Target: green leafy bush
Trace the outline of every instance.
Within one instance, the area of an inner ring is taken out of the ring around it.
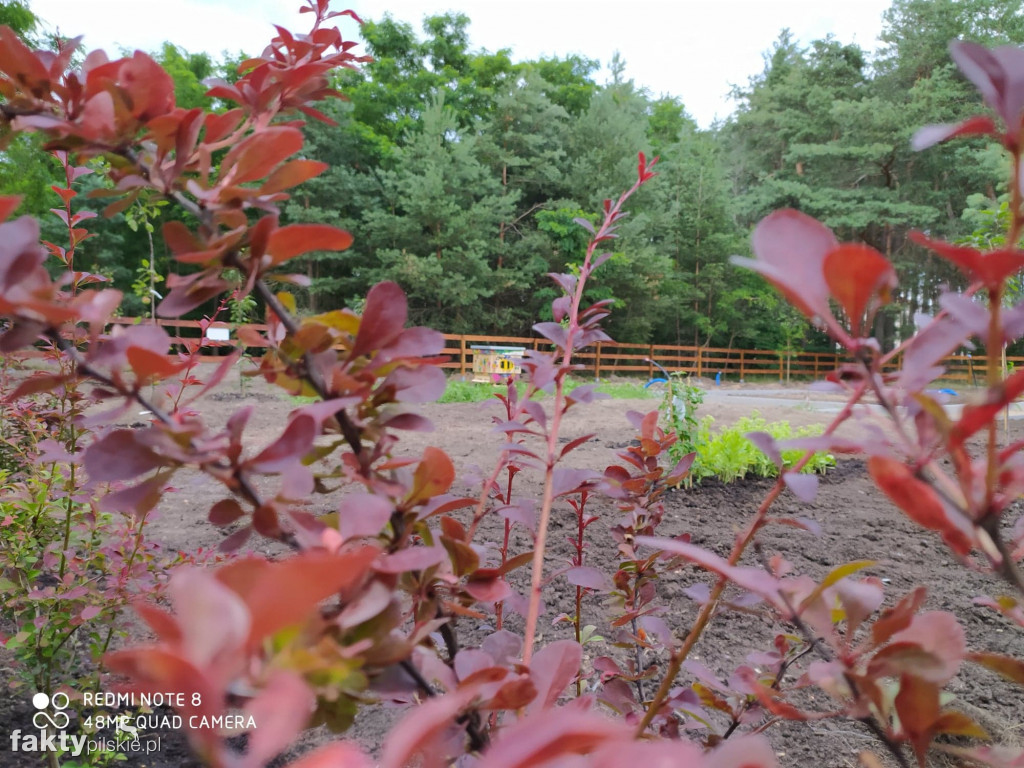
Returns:
[[[779,470],[775,463],[748,439],[747,434],[754,432],[766,432],[776,441],[821,435],[823,430],[817,426],[802,427],[795,430],[787,421],[768,422],[756,410],[752,415],[739,419],[735,424],[716,433],[712,433],[713,417],[705,416],[700,422],[696,437],[696,455],[690,477],[696,482],[708,477],[716,477],[727,483],[749,476],[758,477],[777,477]],[[827,453],[817,453],[800,471],[806,473],[823,473],[835,465],[834,455]],[[791,468],[802,456],[804,451],[797,449],[782,450],[783,468]]]

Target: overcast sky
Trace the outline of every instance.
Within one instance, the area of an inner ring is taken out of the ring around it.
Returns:
[[[470,32],[472,49],[512,49],[514,58],[530,59],[543,55],[583,54],[606,65],[617,50],[626,62],[626,76],[656,95],[669,94],[680,97],[689,113],[705,128],[717,117],[725,118],[735,106],[728,100],[729,90],[763,69],[763,56],[785,26],[804,44],[831,33],[843,43],[855,42],[873,53],[888,0],[626,0],[614,3],[601,0],[392,0],[382,2],[333,0],[333,9],[351,8],[368,20],[379,18],[385,10],[421,31],[422,17],[451,10],[465,13],[471,19]],[[64,35],[84,34],[88,48],[157,50],[165,39],[192,52],[261,51],[273,34],[271,24],[278,23],[299,32],[310,16],[297,14],[297,0],[30,0],[31,8],[53,28],[58,25]],[[358,39],[357,24],[341,19],[345,38]],[[602,82],[608,77],[605,69],[597,78]]]

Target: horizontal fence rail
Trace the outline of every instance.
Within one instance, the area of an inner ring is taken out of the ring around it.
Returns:
[[[776,351],[660,344],[633,344],[625,342],[600,342],[575,354],[574,359],[597,378],[619,376],[650,379],[661,376],[658,365],[670,372],[715,379],[720,373],[722,381],[742,381],[753,378],[787,381],[791,379],[820,379],[838,367],[845,359],[841,354],[823,352],[784,353]],[[171,337],[171,353],[198,347],[198,354],[203,359],[215,359],[240,344],[239,330],[257,331],[243,334],[246,350],[257,352],[266,345],[257,341],[256,336],[266,331],[267,325],[257,323],[238,325],[225,322],[205,323],[209,328],[228,329],[230,341],[214,341],[202,338],[203,323],[199,321],[157,319],[115,318],[110,323],[122,325],[153,323],[166,329]],[[553,347],[546,338],[463,334],[444,334],[445,343],[444,354],[450,358],[441,367],[463,375],[473,374],[474,346],[516,346],[531,350],[549,350]],[[965,354],[948,355],[942,362],[945,370],[942,380],[974,384],[984,379],[986,356]],[[1011,366],[1024,365],[1024,357],[1008,356],[1007,363]]]

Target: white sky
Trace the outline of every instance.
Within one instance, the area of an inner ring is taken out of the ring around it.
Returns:
[[[745,85],[748,77],[763,70],[762,55],[787,26],[803,44],[831,33],[842,43],[856,42],[870,53],[876,49],[884,11],[891,0],[625,0],[615,3],[604,0],[388,0],[382,3],[365,0],[333,0],[334,10],[351,8],[365,18],[378,19],[386,10],[421,33],[423,16],[458,10],[470,16],[471,49],[513,49],[513,58],[528,59],[544,55],[582,54],[607,65],[616,49],[626,62],[626,77],[657,95],[677,95],[702,127],[708,127],[715,117],[725,118],[735,106],[727,98],[732,85]],[[204,51],[216,55],[225,50],[259,53],[273,35],[273,22],[301,32],[310,16],[297,14],[298,0],[29,0],[35,13],[67,35],[84,34],[86,46],[116,53],[120,47],[156,51],[165,39],[192,52]],[[358,39],[357,26],[344,17],[340,22],[345,38]],[[597,76],[600,83],[607,78],[607,70]]]

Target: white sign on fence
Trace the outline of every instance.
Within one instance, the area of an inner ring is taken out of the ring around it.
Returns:
[[[225,327],[211,327],[213,326],[207,328],[206,333],[206,338],[212,341],[230,341],[230,329]]]

